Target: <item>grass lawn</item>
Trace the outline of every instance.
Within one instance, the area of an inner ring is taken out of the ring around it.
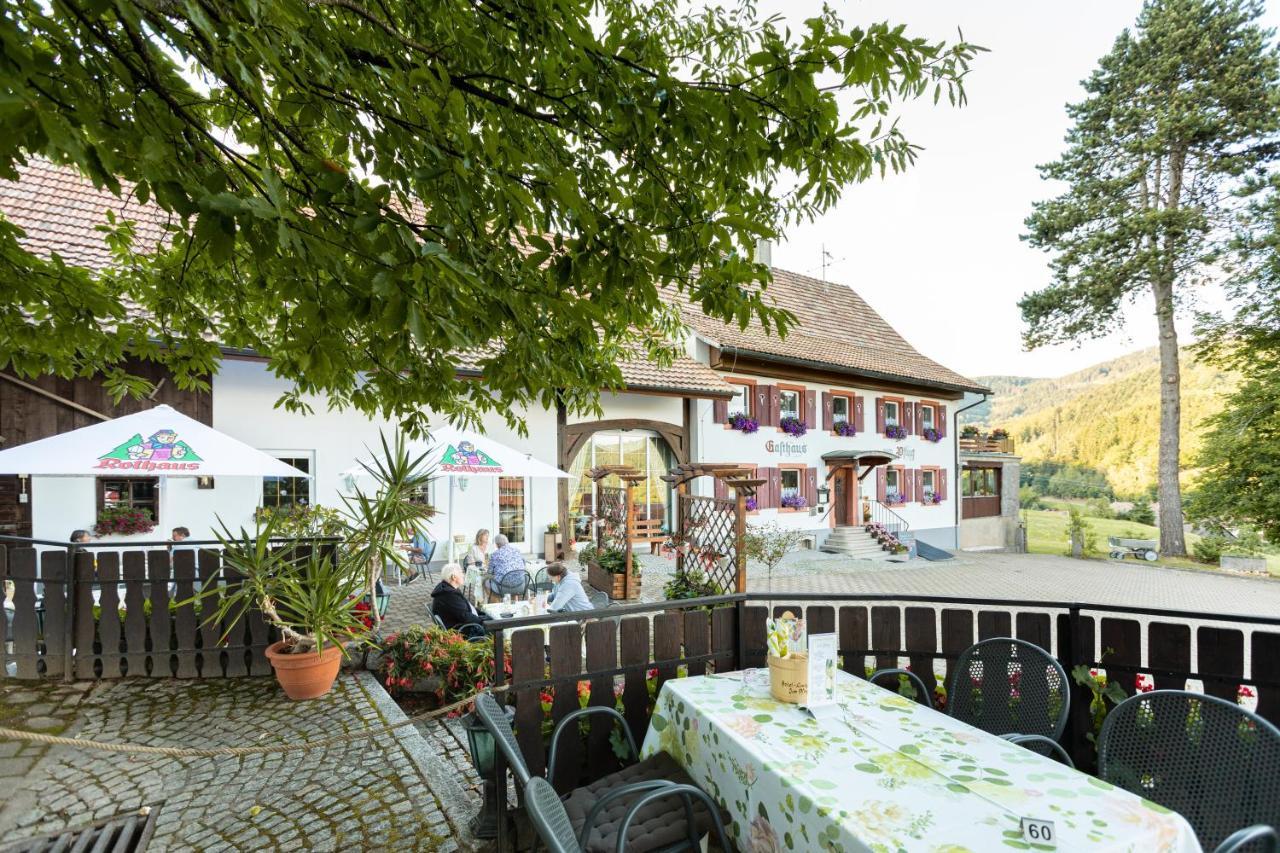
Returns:
[[[1028,510],[1023,512],[1027,525],[1028,551],[1032,553],[1064,554],[1069,552],[1069,543],[1067,535],[1068,515],[1067,511],[1051,510]],[[1138,539],[1158,539],[1158,531],[1156,527],[1123,520],[1103,519],[1085,516],[1084,520],[1095,533],[1097,538],[1097,556],[1105,559],[1109,552],[1108,537],[1113,536]],[[1216,567],[1186,559],[1163,558],[1152,565],[1160,565],[1211,571],[1217,571]],[[1268,571],[1274,576],[1280,576],[1280,555],[1267,555]],[[1187,545],[1189,550],[1198,537],[1193,534],[1187,534]]]

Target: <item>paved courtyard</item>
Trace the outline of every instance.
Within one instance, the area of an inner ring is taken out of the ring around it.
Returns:
[[[844,594],[892,594],[1040,600],[1051,602],[1135,606],[1239,615],[1274,616],[1280,614],[1280,579],[1252,578],[1215,571],[1155,567],[1134,561],[1078,560],[1056,555],[958,552],[953,560],[931,562],[918,558],[907,562],[855,560],[839,555],[809,551],[790,554],[773,576],[772,587],[761,566],[749,566],[748,590]],[[392,598],[388,616],[389,631],[429,621],[430,591],[436,579],[428,576],[400,589],[391,583]],[[662,587],[675,570],[674,560],[646,554],[638,555],[643,567],[642,601],[662,601]]]
[[[83,824],[148,805],[160,807],[152,850],[258,850],[263,849],[452,851],[466,848],[465,825],[479,805],[471,781],[457,774],[459,739],[429,740],[411,725],[390,733],[301,752],[212,758],[180,758],[41,747],[0,740],[0,790],[7,792],[0,806],[0,838],[11,841]],[[305,704],[287,701],[272,677],[199,681],[118,681],[74,685],[10,682],[0,687],[0,724],[103,741],[180,746],[256,745],[314,740],[405,718],[368,673],[342,673],[331,695]],[[451,785],[441,788],[442,768]]]

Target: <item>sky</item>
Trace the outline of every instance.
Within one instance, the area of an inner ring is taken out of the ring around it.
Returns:
[[[1051,282],[1047,256],[1019,240],[1033,203],[1061,192],[1040,178],[1036,166],[1060,155],[1068,123],[1064,105],[1083,99],[1079,82],[1088,76],[1122,30],[1133,23],[1141,7],[1139,0],[1077,0],[1071,3],[1033,3],[1008,0],[866,0],[830,0],[849,23],[887,20],[908,25],[908,34],[955,41],[958,26],[968,41],[990,49],[976,58],[966,84],[968,105],[956,109],[930,98],[903,107],[901,124],[908,139],[925,148],[909,171],[850,187],[835,208],[818,221],[797,227],[773,248],[774,265],[820,278],[823,248],[830,253],[826,279],[852,286],[922,353],[966,375],[1058,376],[1156,343],[1153,302],[1148,294],[1124,311],[1124,331],[1078,345],[1024,351],[1018,298]],[[759,8],[799,22],[821,7],[817,0],[765,0]],[[1263,23],[1280,26],[1280,2],[1270,3]],[[1179,322],[1180,336],[1189,341],[1192,323],[1186,317]]]

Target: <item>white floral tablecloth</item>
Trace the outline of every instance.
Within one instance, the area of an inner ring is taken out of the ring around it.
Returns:
[[[669,680],[661,691],[642,750],[644,757],[663,749],[676,758],[700,786],[724,806],[733,820],[730,830],[743,851],[933,851],[949,853],[1053,849],[1023,840],[1021,818],[1053,821],[1058,850],[1197,851],[1201,849],[1188,822],[1174,812],[843,672],[838,674],[839,709],[821,724],[802,709],[770,699],[767,669],[737,673]]]

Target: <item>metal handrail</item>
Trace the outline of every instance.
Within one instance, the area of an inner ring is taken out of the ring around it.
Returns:
[[[910,529],[910,525],[906,520],[887,505],[877,499],[868,498],[872,513],[872,522],[880,524],[887,530],[895,535]]]

